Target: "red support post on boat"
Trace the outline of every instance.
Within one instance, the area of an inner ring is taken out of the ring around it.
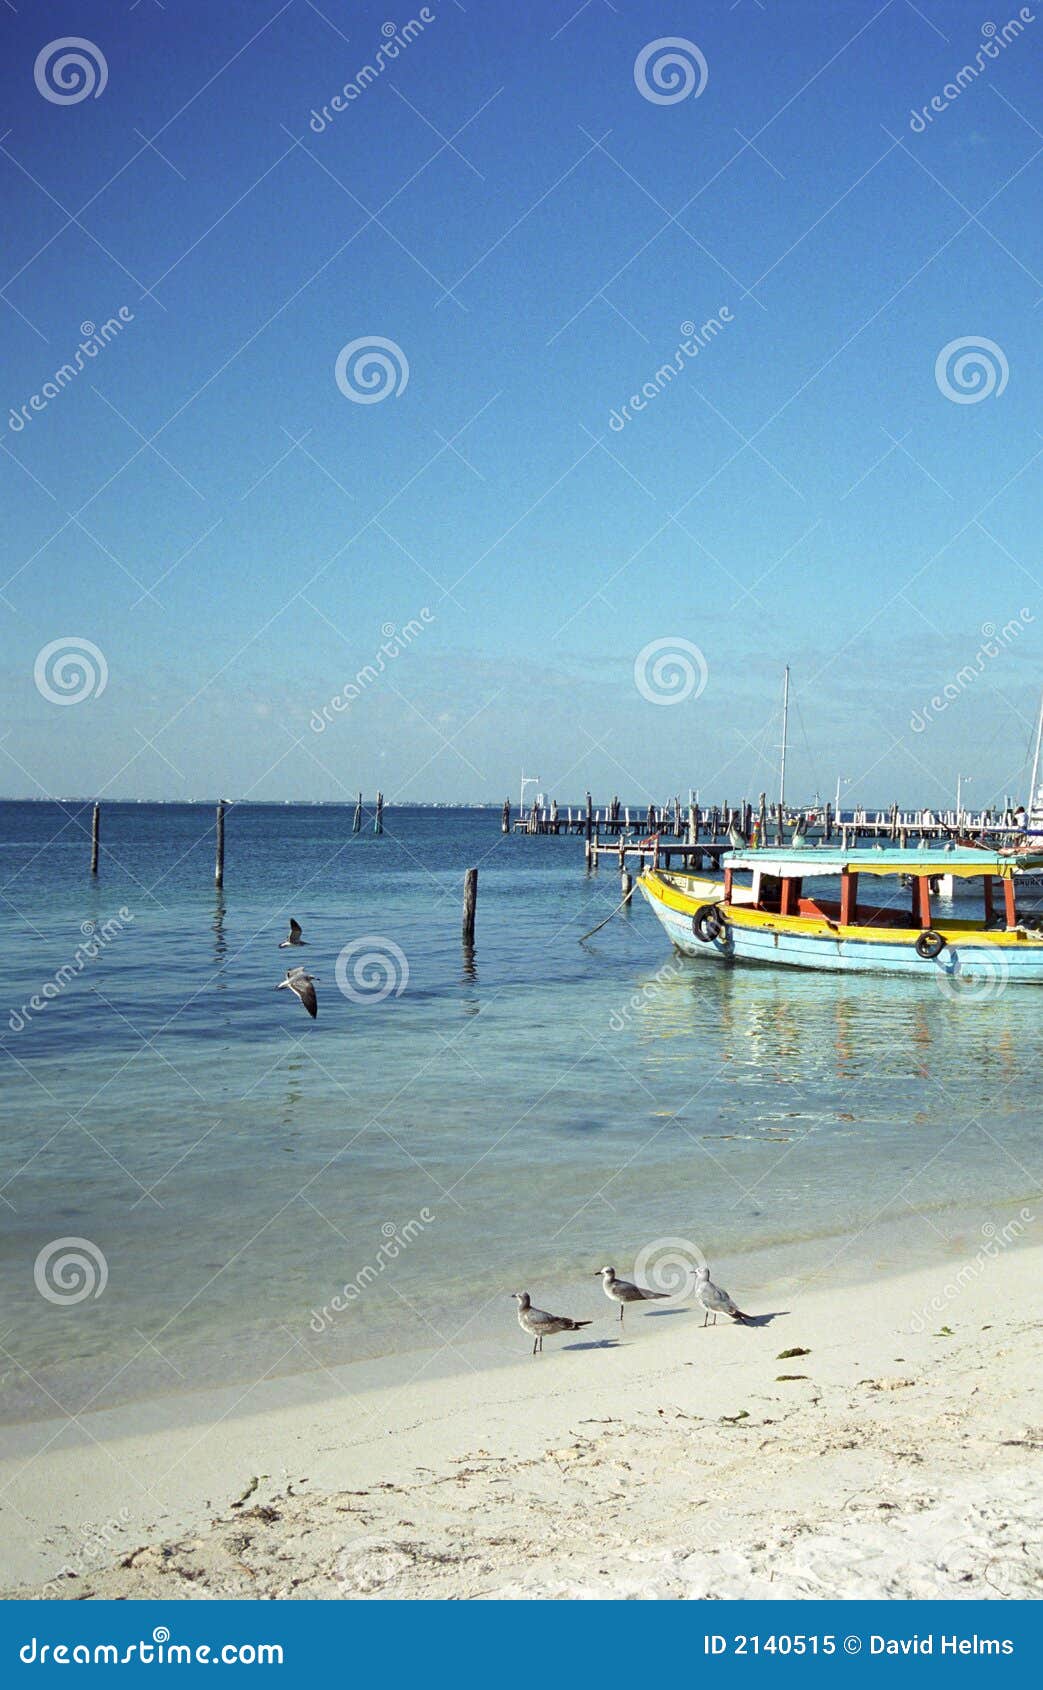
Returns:
[[[914,924],[925,930],[931,927],[930,877],[922,875],[915,877],[914,884],[913,916]]]
[[[731,868],[726,868],[724,876],[724,902],[729,904],[732,900],[732,896],[734,872]]]
[[[842,925],[847,926],[855,924],[857,905],[858,875],[845,869],[841,875],[841,899],[840,920]]]
[[[782,885],[780,914],[784,916],[796,915],[798,911],[802,882],[799,878],[782,877]]]
[[[1004,892],[1006,924],[1009,929],[1017,926],[1017,918],[1015,884],[1012,876],[1008,876],[1003,880]]]

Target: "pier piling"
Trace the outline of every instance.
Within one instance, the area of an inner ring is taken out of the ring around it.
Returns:
[[[352,834],[357,834],[361,831],[362,819],[363,795],[359,792],[353,820]]]
[[[384,798],[383,793],[378,791],[376,799],[376,805],[374,821],[374,832],[378,835],[382,835],[384,830],[383,825],[383,814]]]
[[[219,889],[223,887],[224,877],[225,819],[225,801],[218,802],[216,813],[215,886]]]
[[[478,879],[478,869],[474,867],[467,870],[465,875],[462,930],[462,938],[465,946],[473,947],[474,943]]]
[[[93,807],[92,822],[90,874],[97,877],[98,871],[100,835],[100,804],[96,802]]]

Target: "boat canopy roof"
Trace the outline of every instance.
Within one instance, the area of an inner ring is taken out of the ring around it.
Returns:
[[[959,878],[992,876],[1009,877],[1018,868],[1043,869],[1043,851],[1020,853],[1000,853],[990,849],[964,846],[916,848],[862,846],[845,851],[821,846],[810,845],[775,849],[769,846],[759,849],[724,852],[721,861],[725,869],[758,871],[779,878],[818,877],[850,873],[881,875],[939,876],[949,874]]]

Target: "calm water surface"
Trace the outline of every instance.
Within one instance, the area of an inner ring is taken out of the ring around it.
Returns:
[[[600,1314],[592,1272],[608,1259],[627,1272],[643,1246],[683,1239],[720,1264],[762,1246],[818,1275],[861,1272],[898,1228],[910,1260],[961,1247],[954,1215],[987,1217],[1039,1191],[1039,995],[1013,988],[987,1001],[954,1001],[929,984],[722,968],[674,961],[651,911],[637,903],[584,946],[577,942],[618,900],[617,875],[584,876],[580,841],[501,836],[496,812],[390,809],[385,836],[352,835],[350,808],[248,806],[228,812],[225,893],[212,889],[213,809],[193,806],[105,806],[101,876],[89,879],[89,810],[45,804],[0,804],[0,918],[4,944],[2,1192],[3,1414],[22,1418],[212,1383],[320,1368],[502,1329],[516,1347],[507,1292],[580,1286]],[[61,1237],[89,1239],[108,1265],[104,1294],[70,1305],[51,1302],[33,1281],[37,1254]],[[99,952],[35,1014],[29,1006],[95,929],[114,921]],[[459,938],[462,871],[480,865],[477,952],[465,960]],[[277,983],[289,962],[304,961],[319,978],[317,1023]],[[341,950],[366,935],[390,962],[343,974],[354,999],[337,986]],[[291,912],[303,923],[308,950],[278,951]],[[328,1328],[317,1314],[349,1282],[358,1287]]]

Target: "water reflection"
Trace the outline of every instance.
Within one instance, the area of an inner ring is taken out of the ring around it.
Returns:
[[[213,916],[211,925],[214,937],[214,965],[218,972],[214,985],[218,989],[223,990],[227,988],[223,975],[223,970],[227,949],[227,938],[225,932],[226,903],[222,891],[217,891]]]

